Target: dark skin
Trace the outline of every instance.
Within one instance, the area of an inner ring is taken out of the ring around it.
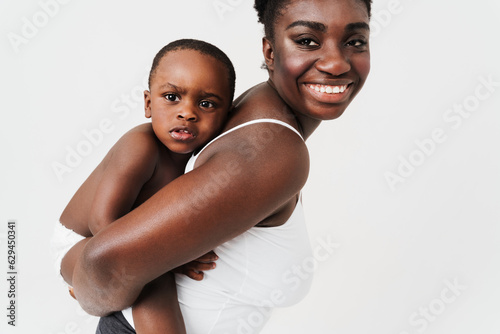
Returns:
[[[78,243],[67,253],[62,262],[61,275],[71,285],[73,281],[74,265],[87,243],[103,229],[141,204],[173,180],[184,173],[186,163],[193,151],[202,146],[218,134],[231,106],[231,94],[224,65],[211,57],[192,50],[179,50],[167,53],[162,59],[151,81],[151,91],[145,91],[145,116],[152,119],[152,123],[139,126],[128,132],[117,142],[99,165],[78,190],[65,209],[60,219],[62,224],[87,238]],[[186,333],[178,302],[173,274],[168,272],[146,285],[133,307],[133,316],[137,333]],[[172,270],[183,274],[200,281],[203,277],[203,270],[214,269],[215,253],[209,252],[195,260]],[[115,272],[110,282],[117,285],[128,276],[124,272]]]
[[[281,131],[281,126],[276,124],[255,124],[231,133],[211,145],[201,154],[193,171],[174,180],[133,211],[103,229],[86,244],[77,260],[73,277],[75,292],[82,307],[89,313],[102,316],[130,305],[136,300],[145,285],[172,269],[202,255],[254,226],[279,226],[287,220],[296,204],[297,197],[307,178],[309,167],[308,153],[305,143],[291,131]],[[358,40],[368,39],[368,12],[359,1],[351,0],[325,1],[321,0],[291,1],[275,24],[276,34],[272,40],[263,39],[263,51],[270,77],[268,82],[255,86],[235,101],[235,109],[226,125],[225,130],[253,119],[276,118],[296,127],[307,139],[322,120],[339,117],[361,88],[369,72],[369,49]],[[114,270],[127,272],[128,279],[119,287],[109,285]],[[217,184],[210,183],[212,176],[222,171],[228,171],[229,182]],[[280,134],[262,139],[264,132]],[[330,91],[341,91],[334,97]]]

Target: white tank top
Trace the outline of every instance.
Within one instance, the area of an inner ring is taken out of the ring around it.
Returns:
[[[309,267],[309,262],[313,258],[300,199],[293,213],[283,225],[275,227],[254,227],[235,238],[221,245],[214,250],[219,257],[216,269],[205,272],[203,281],[195,281],[182,275],[176,275],[178,296],[188,334],[209,334],[258,333],[270,316],[272,308],[292,305],[303,299],[309,289],[312,278],[310,271],[301,270],[303,266]],[[287,127],[302,138],[299,132],[287,123],[273,119],[258,119],[237,126],[223,133],[214,139],[190,159],[186,167],[186,173],[193,169],[197,159],[206,147],[220,138],[243,127],[259,123],[274,123]]]

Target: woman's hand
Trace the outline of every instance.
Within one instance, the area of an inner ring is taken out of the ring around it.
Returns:
[[[215,262],[218,258],[214,251],[210,251],[204,255],[192,261],[178,267],[172,270],[172,272],[185,275],[194,280],[200,281],[203,279],[204,275],[203,271],[210,270],[214,269],[216,266]]]

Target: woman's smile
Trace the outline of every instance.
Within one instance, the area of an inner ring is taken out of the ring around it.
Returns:
[[[303,85],[305,89],[312,97],[314,99],[321,103],[338,103],[346,101],[349,97],[351,92],[352,83],[347,83],[343,84],[334,85],[318,84],[305,84]]]

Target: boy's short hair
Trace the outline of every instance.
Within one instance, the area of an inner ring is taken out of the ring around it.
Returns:
[[[232,103],[234,97],[236,76],[233,64],[225,53],[217,47],[207,42],[193,39],[179,39],[168,44],[161,49],[156,55],[153,62],[149,76],[148,84],[150,88],[151,86],[152,79],[162,58],[169,52],[180,50],[194,50],[199,52],[202,54],[210,56],[219,61],[226,67],[228,73],[227,79],[229,80],[230,94],[230,102]]]

